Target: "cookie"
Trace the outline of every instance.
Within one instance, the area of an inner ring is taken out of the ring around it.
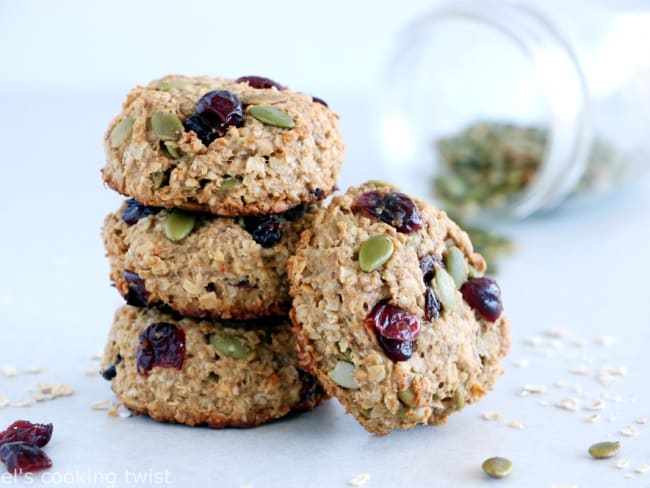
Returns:
[[[287,319],[283,318],[261,325],[259,321],[235,322],[197,320],[164,313],[157,310],[124,306],[116,311],[102,363],[102,376],[111,381],[112,390],[124,405],[135,412],[145,414],[156,420],[194,425],[206,424],[211,427],[235,426],[240,427],[254,426],[284,416],[290,412],[311,410],[324,399],[323,391],[314,378],[297,367],[294,339]]]
[[[407,429],[419,424],[441,424],[452,413],[480,399],[493,385],[502,372],[500,361],[510,347],[509,324],[502,314],[500,290],[493,280],[483,277],[485,262],[473,249],[469,238],[445,213],[382,184],[369,183],[334,198],[328,208],[317,215],[311,228],[303,233],[294,257],[289,259],[290,293],[293,297],[292,318],[297,339],[300,365],[316,375],[328,393],[337,397],[351,414],[370,432],[384,435],[392,429]]]
[[[292,91],[266,78],[246,77],[235,80],[206,77],[190,77],[171,75],[134,89],[128,94],[121,113],[111,122],[105,136],[106,165],[102,171],[103,179],[113,189],[151,206],[174,207],[228,216],[280,213],[301,204],[309,204],[326,197],[334,190],[344,156],[344,148],[337,122],[338,116],[322,101],[309,95]]]
[[[247,319],[260,316],[286,314],[290,307],[289,286],[286,274],[286,261],[293,252],[301,232],[310,225],[319,203],[307,208],[299,207],[280,215],[252,216],[235,218],[219,217],[209,214],[194,214],[144,206],[133,199],[123,204],[118,212],[109,214],[105,219],[102,234],[110,264],[110,276],[116,288],[131,306],[159,305],[189,316],[198,317]],[[169,223],[182,222],[189,218],[189,225],[193,225],[188,234],[178,241],[169,238]]]

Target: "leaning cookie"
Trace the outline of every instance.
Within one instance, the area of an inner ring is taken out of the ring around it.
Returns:
[[[109,214],[105,219],[102,235],[110,264],[110,276],[117,289],[131,306],[161,305],[184,315],[198,317],[247,319],[260,316],[286,314],[290,307],[289,286],[286,274],[286,263],[304,229],[308,228],[320,203],[307,207],[297,207],[284,214],[233,218],[148,207],[132,199],[125,202],[118,212]]]
[[[290,292],[294,299],[291,315],[298,343],[300,364],[317,376],[327,392],[337,397],[366,429],[377,434],[386,434],[392,429],[411,428],[418,424],[444,424],[448,415],[476,401],[491,389],[502,372],[500,361],[510,347],[509,325],[502,315],[500,291],[495,281],[483,277],[485,262],[481,256],[473,252],[468,236],[443,212],[382,184],[365,184],[333,199],[329,207],[317,216],[311,229],[303,233],[294,257],[289,259]]]
[[[309,411],[324,399],[324,393],[314,377],[297,368],[294,339],[287,319],[277,319],[274,324],[260,324],[254,321],[243,323],[197,320],[171,315],[152,309],[141,309],[125,306],[117,310],[104,354],[102,376],[111,381],[112,390],[125,406],[138,413],[146,414],[156,420],[194,425],[205,424],[212,427],[241,426],[253,426],[281,417],[293,411]]]
[[[334,190],[344,156],[344,148],[335,113],[321,100],[306,94],[291,91],[271,80],[259,77],[243,77],[236,80],[206,77],[188,77],[171,75],[132,90],[128,95],[121,114],[112,121],[105,136],[106,166],[102,169],[103,178],[110,187],[147,205],[207,212],[229,216],[279,213],[301,204],[309,204],[326,197]]]

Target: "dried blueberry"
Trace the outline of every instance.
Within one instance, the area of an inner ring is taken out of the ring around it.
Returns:
[[[129,225],[133,225],[143,218],[157,213],[159,209],[147,206],[140,202],[132,198],[127,200],[121,216],[122,220]]]
[[[477,312],[488,321],[494,322],[500,317],[503,309],[502,305],[500,288],[495,280],[484,277],[470,279],[464,283],[460,290],[465,301]]]
[[[128,305],[139,307],[148,307],[148,294],[145,288],[144,280],[136,273],[125,269],[123,272],[123,277],[128,287],[127,294],[125,298]]]
[[[114,363],[105,369],[101,370],[100,374],[105,380],[109,381],[113,379],[117,374],[116,367],[121,363],[123,359],[121,355],[118,355]]]
[[[185,131],[191,131],[195,132],[197,136],[202,142],[205,146],[209,146],[212,141],[219,137],[219,133],[213,132],[211,128],[204,124],[199,115],[193,114],[185,121],[184,126]]]
[[[271,247],[280,241],[282,237],[282,228],[281,221],[274,215],[262,215],[260,216],[250,216],[244,218],[245,229],[250,233],[255,242],[266,248]]]
[[[146,375],[155,367],[172,367],[177,369],[181,369],[184,360],[185,350],[185,334],[182,328],[170,323],[156,323],[149,326],[141,333],[137,350],[137,370],[139,374]]]

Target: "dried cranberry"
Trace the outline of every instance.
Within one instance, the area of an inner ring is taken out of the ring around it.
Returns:
[[[313,102],[318,103],[326,107],[329,107],[327,103],[323,100],[320,98],[313,96],[312,95],[312,100]]]
[[[259,216],[250,216],[244,218],[245,229],[249,232],[255,241],[263,247],[267,248],[271,247],[281,240],[282,236],[282,230],[281,221],[274,215],[263,215]]]
[[[123,359],[121,355],[118,355],[114,363],[105,369],[101,370],[100,374],[105,380],[109,381],[113,379],[117,374],[116,367],[121,363]]]
[[[34,472],[46,469],[52,466],[52,462],[42,449],[36,445],[27,442],[19,441],[4,444],[0,446],[0,461],[5,463],[9,472],[15,474],[20,474],[30,472]]]
[[[404,233],[410,233],[422,228],[424,224],[417,207],[411,198],[403,193],[392,190],[384,195],[378,191],[368,191],[359,196],[354,206],[354,210],[359,210],[384,222],[395,227],[397,231]]]
[[[424,316],[425,320],[431,321],[438,317],[441,309],[441,305],[434,293],[431,281],[435,275],[435,266],[442,266],[442,261],[437,255],[429,254],[422,257],[419,264],[423,275],[423,279],[425,286],[425,299]]]
[[[141,219],[147,216],[157,213],[159,209],[147,206],[140,202],[132,198],[127,200],[126,205],[122,213],[121,217],[123,221],[129,225],[132,225],[136,223]]]
[[[125,269],[123,272],[123,278],[127,284],[128,290],[126,297],[126,301],[128,305],[139,307],[148,307],[148,294],[145,288],[144,280],[136,273]]]
[[[0,445],[7,443],[20,441],[30,443],[40,447],[44,446],[50,441],[54,427],[51,423],[47,424],[36,424],[23,420],[18,420],[12,424],[4,431],[0,433]]]
[[[246,83],[253,88],[260,89],[268,89],[274,87],[281,91],[287,89],[284,86],[268,78],[254,75],[246,76],[239,77],[236,81],[236,83]]]
[[[311,401],[318,396],[322,395],[323,391],[322,387],[314,376],[299,369],[298,372],[299,380],[301,384],[300,397],[298,408]]]
[[[193,114],[186,120],[184,124],[184,128],[187,132],[191,131],[195,132],[197,136],[202,142],[205,146],[209,146],[212,141],[219,137],[219,133],[211,131],[212,129],[203,123],[199,115]]]
[[[228,91],[222,90],[214,90],[203,95],[196,105],[195,112],[200,118],[203,124],[219,134],[219,136],[224,135],[230,126],[241,126],[243,121],[243,109],[241,101],[235,95]]]
[[[386,353],[388,357],[395,361],[402,361],[407,359],[411,356],[413,349],[413,341],[420,335],[420,322],[417,317],[397,307],[390,305],[385,300],[378,303],[366,318],[365,323],[374,330],[382,347]]]
[[[487,320],[493,322],[499,318],[503,310],[501,298],[501,291],[496,281],[492,279],[483,277],[469,279],[463,284],[460,290],[465,301],[476,311]]]
[[[185,334],[182,328],[170,323],[156,323],[149,326],[141,333],[137,350],[137,369],[139,374],[147,375],[153,367],[172,367],[177,369],[181,369],[184,360],[185,350]]]

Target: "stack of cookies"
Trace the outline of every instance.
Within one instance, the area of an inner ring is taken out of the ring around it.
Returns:
[[[294,253],[302,231],[310,227],[324,199],[334,191],[345,152],[335,115],[322,100],[289,90],[270,79],[252,76],[231,80],[218,78],[169,76],[129,92],[121,114],[110,124],[105,139],[107,163],[102,172],[107,185],[128,198],[117,211],[106,216],[102,233],[110,264],[110,277],[127,304],[116,312],[104,357],[102,373],[123,405],[158,420],[219,427],[257,425],[295,411],[313,409],[326,395],[314,377],[298,366],[295,339],[287,316],[291,304],[286,260]]]

